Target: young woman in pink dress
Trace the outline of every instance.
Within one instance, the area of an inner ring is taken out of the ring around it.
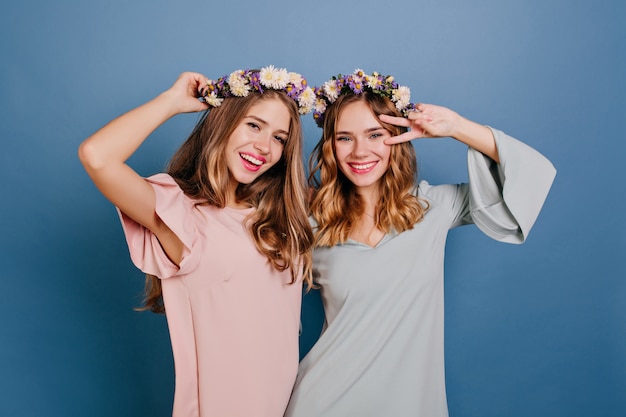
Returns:
[[[213,82],[200,73],[183,72],[170,88],[153,99],[110,122],[82,143],[79,150],[79,157],[96,186],[118,209],[133,263],[147,275],[145,308],[166,313],[175,363],[176,383],[173,416],[282,416],[295,380],[298,363],[298,335],[302,282],[310,282],[312,233],[307,219],[305,177],[302,159],[302,137],[300,115],[311,111],[315,95],[300,75],[270,66],[259,70],[238,70]],[[167,171],[144,179],[125,162],[156,129],[177,113],[204,112],[194,130],[172,158]]]

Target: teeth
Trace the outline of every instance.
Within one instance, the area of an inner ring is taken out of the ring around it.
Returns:
[[[240,154],[241,157],[251,163],[255,165],[261,165],[263,162],[247,154]]]
[[[351,164],[352,167],[358,170],[365,170],[370,168],[374,166],[375,164],[375,162],[370,162],[372,163],[364,164]]]

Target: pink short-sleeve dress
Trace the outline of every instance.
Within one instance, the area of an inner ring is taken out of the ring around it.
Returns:
[[[254,209],[219,208],[207,205],[196,205],[168,174],[158,174],[147,179],[156,191],[156,213],[184,243],[183,257],[179,268],[167,258],[156,238],[151,232],[122,213],[120,217],[133,263],[144,272],[161,278],[163,295],[175,364],[176,384],[173,411],[173,417],[201,416],[282,417],[295,380],[298,363],[298,338],[302,283],[300,279],[291,285],[291,271],[279,272],[270,265],[266,257],[258,252],[242,221]]]

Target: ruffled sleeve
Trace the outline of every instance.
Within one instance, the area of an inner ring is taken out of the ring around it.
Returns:
[[[181,240],[184,246],[182,259],[179,267],[168,258],[155,235],[151,231],[127,216],[118,209],[123,229],[129,249],[131,259],[135,266],[145,273],[162,278],[184,275],[195,269],[199,262],[199,242],[196,224],[197,215],[194,201],[185,195],[173,178],[166,174],[158,174],[146,179],[154,189],[156,197],[156,213],[159,217]]]
[[[471,220],[486,234],[495,240],[511,243],[520,243],[524,242],[542,207],[556,175],[556,170],[550,161],[534,149],[496,129],[492,129],[496,142],[500,163],[498,164],[483,154],[471,148],[468,152],[469,185],[468,189],[469,213]]]

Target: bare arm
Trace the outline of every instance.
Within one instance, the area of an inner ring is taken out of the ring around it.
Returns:
[[[407,141],[418,138],[434,137],[451,137],[477,150],[486,155],[496,162],[499,162],[496,144],[492,132],[488,127],[472,121],[447,108],[429,104],[419,104],[416,111],[411,113],[405,118],[381,115],[380,119],[384,122],[400,126],[408,127],[410,131],[386,140],[386,144],[390,145]]]
[[[179,238],[167,227],[155,213],[156,199],[153,188],[138,174],[126,164],[126,160],[132,155],[152,132],[170,118],[180,113],[200,111],[206,109],[207,105],[197,100],[199,88],[204,85],[206,77],[196,73],[182,73],[172,87],[155,98],[113,120],[84,141],[79,148],[79,157],[88,174],[102,194],[128,216],[150,230],[155,234],[168,257],[178,265],[182,257],[183,245]]]

